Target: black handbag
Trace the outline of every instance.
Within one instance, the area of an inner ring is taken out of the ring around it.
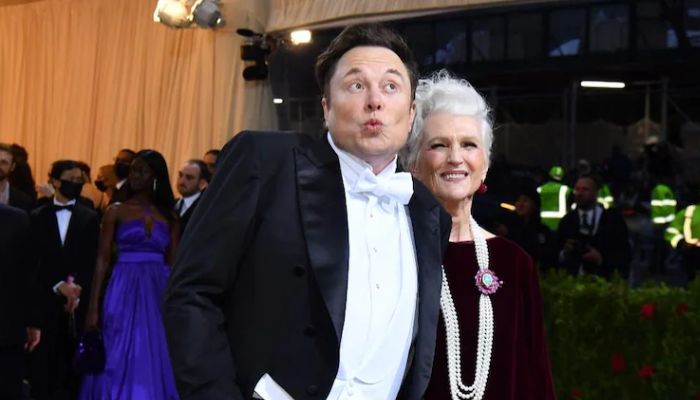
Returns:
[[[90,331],[82,334],[77,346],[73,360],[74,369],[81,374],[95,374],[103,371],[105,364],[105,351],[102,336],[99,331]]]

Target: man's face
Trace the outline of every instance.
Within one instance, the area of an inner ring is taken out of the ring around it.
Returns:
[[[585,209],[589,209],[595,205],[597,200],[597,187],[595,183],[591,178],[584,177],[578,179],[575,185],[574,190],[574,198],[577,208]]]
[[[3,181],[9,178],[10,172],[14,169],[14,165],[13,158],[12,154],[8,152],[0,150],[0,181]]]
[[[195,164],[186,163],[179,172],[177,183],[177,189],[180,195],[184,197],[190,196],[202,190],[205,182],[201,178],[201,174],[197,165]]]
[[[204,155],[203,160],[207,167],[211,175],[212,174],[213,174],[215,169],[217,160],[217,156],[212,153],[208,153]]]
[[[397,152],[405,143],[415,115],[415,108],[411,100],[411,83],[407,69],[399,57],[392,51],[383,47],[360,46],[349,50],[339,59],[329,83],[329,99],[323,97],[322,104],[326,122],[335,144],[340,148],[371,164],[377,172],[393,159]]]
[[[60,176],[60,179],[51,179],[52,184],[56,190],[59,190],[61,186],[61,181],[67,181],[75,183],[83,184],[85,182],[82,170],[78,168],[73,168],[63,171]]]

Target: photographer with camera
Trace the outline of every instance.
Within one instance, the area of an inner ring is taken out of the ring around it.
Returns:
[[[631,256],[631,252],[626,224],[619,212],[614,209],[604,209],[597,201],[599,181],[590,175],[584,175],[578,178],[574,188],[575,209],[566,214],[559,224],[558,232],[559,244],[559,258],[560,266],[575,275],[594,274],[608,279],[616,269],[625,279],[628,275]]]

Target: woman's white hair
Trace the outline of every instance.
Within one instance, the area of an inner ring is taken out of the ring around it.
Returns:
[[[491,148],[493,140],[491,111],[485,100],[472,86],[468,81],[454,77],[446,70],[442,69],[434,73],[430,77],[419,80],[415,93],[416,113],[414,123],[406,144],[400,151],[400,158],[405,169],[410,171],[416,166],[420,152],[420,147],[423,140],[425,120],[433,113],[445,113],[455,115],[474,117],[480,122],[484,153],[488,164],[490,159]]]

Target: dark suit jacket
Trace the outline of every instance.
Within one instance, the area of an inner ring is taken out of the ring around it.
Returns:
[[[9,346],[24,343],[27,338],[25,328],[29,326],[38,327],[40,324],[37,305],[35,301],[37,293],[37,264],[32,262],[29,246],[31,242],[29,217],[25,212],[19,209],[0,204],[0,254],[0,346]]]
[[[200,200],[201,200],[201,196],[205,193],[202,193],[191,205],[180,218],[180,237],[182,237],[184,233],[186,227]]]
[[[628,276],[631,257],[631,251],[626,223],[619,212],[614,209],[603,209],[596,235],[585,239],[587,243],[598,250],[602,254],[603,262],[600,266],[584,264],[584,271],[591,274],[595,274],[608,279],[616,269],[624,277]],[[577,209],[566,214],[560,222],[558,229],[559,249],[563,249],[564,243],[569,239],[579,238],[580,218]],[[577,274],[581,264],[576,257],[563,261],[563,267],[573,274]]]
[[[119,203],[124,202],[128,199],[129,190],[128,185],[129,187],[129,184],[127,180],[119,189],[115,189],[111,198],[110,199],[109,204]]]
[[[17,208],[30,212],[34,207],[34,202],[31,197],[20,190],[14,187],[10,186],[9,199],[8,205]]]
[[[52,289],[55,284],[66,279],[69,274],[74,276],[76,283],[82,286],[81,301],[76,313],[78,328],[82,327],[82,321],[89,302],[90,290],[96,259],[99,228],[97,215],[95,211],[79,203],[76,204],[71,216],[64,244],[62,245],[55,211],[52,203],[37,208],[31,213],[34,254],[38,257],[41,295],[40,299],[44,316],[45,326],[48,330],[55,329],[67,329],[67,316],[63,309],[65,301],[64,297],[55,294]]]
[[[164,319],[174,373],[182,399],[250,399],[255,385],[266,372],[296,400],[326,398],[338,371],[340,342],[344,322],[348,275],[348,231],[345,195],[338,158],[326,140],[315,141],[308,136],[292,134],[242,132],[225,146],[216,175],[189,223],[165,296]],[[412,363],[407,370],[401,393],[402,398],[419,399],[427,386],[434,354],[441,284],[441,264],[452,221],[424,186],[414,180],[414,194],[408,206],[416,245],[419,297]]]

